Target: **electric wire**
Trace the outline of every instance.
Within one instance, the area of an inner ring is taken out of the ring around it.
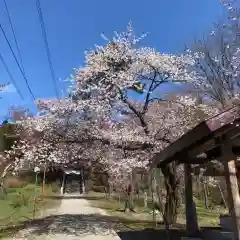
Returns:
[[[23,61],[21,55],[20,49],[18,43],[15,32],[11,18],[11,17],[8,7],[6,0],[3,0],[4,2],[5,7],[7,14],[10,25],[14,39],[15,44],[17,49],[19,59],[22,69],[22,70],[24,73],[25,75],[25,70],[23,65]]]
[[[30,93],[32,98],[33,98],[34,101],[35,99],[35,97],[29,85],[27,78],[20,65],[15,54],[9,41],[4,30],[2,26],[2,24],[0,24],[0,28],[8,45],[18,67],[24,79],[28,89]]]
[[[59,95],[57,85],[56,79],[55,75],[51,58],[50,50],[48,42],[46,30],[44,21],[43,16],[42,10],[40,2],[40,0],[36,0],[36,4],[38,12],[39,21],[40,21],[42,31],[42,35],[44,42],[47,56],[50,70],[51,75],[54,85],[54,87],[57,98],[59,98]]]
[[[15,88],[16,88],[17,92],[22,100],[24,100],[24,98],[20,90],[17,85],[15,80],[8,67],[4,59],[2,54],[0,52],[0,59],[5,69],[9,76],[11,81]]]

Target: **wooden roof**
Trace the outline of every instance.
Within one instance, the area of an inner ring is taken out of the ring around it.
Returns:
[[[227,134],[231,139],[236,139],[240,134],[240,130],[239,126],[240,120],[240,112],[238,107],[234,107],[204,121],[199,124],[194,128],[190,130],[180,138],[171,144],[166,148],[154,156],[150,164],[150,168],[156,167],[159,165],[169,163],[173,161],[177,161],[186,162],[194,164],[199,163],[213,159],[219,155],[219,146],[218,140],[223,136]],[[239,148],[237,143],[234,150],[238,152]],[[199,155],[205,152],[205,156],[201,156]]]

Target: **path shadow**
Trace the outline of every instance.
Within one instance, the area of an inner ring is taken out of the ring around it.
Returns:
[[[121,231],[117,233],[121,240],[149,240],[147,239],[156,240],[166,240],[173,239],[180,240],[182,236],[187,236],[187,234],[185,231],[181,230],[171,230],[168,236],[164,230],[160,229],[161,230],[152,229],[143,229],[145,230],[133,231]]]
[[[97,214],[88,214],[84,215],[80,214],[62,214],[60,215],[53,215],[49,216],[39,219],[25,222],[20,226],[16,229],[11,227],[3,229],[6,232],[11,232],[13,229],[15,233],[16,230],[20,231],[25,229],[30,234],[36,236],[54,234],[60,234],[80,236],[89,235],[100,235],[104,236],[109,235],[116,235],[115,231],[131,230],[125,226],[130,222],[133,223],[139,223],[136,221],[125,221],[125,224],[123,219],[114,217]]]
[[[183,237],[190,237],[188,233],[185,228],[185,226],[181,224],[177,224],[170,229],[168,233],[168,235],[164,228],[164,225],[162,224],[160,229],[148,228],[147,228],[140,230],[131,231],[127,230],[123,231],[117,231],[117,233],[121,240],[145,240],[149,239],[154,240],[160,240],[158,239],[165,240],[180,240],[182,236]],[[222,240],[228,240],[232,239],[232,237],[231,233],[221,232],[221,228],[219,227],[202,227],[199,232],[199,233],[194,236],[194,238],[197,238],[209,240],[215,239]]]
[[[147,239],[156,240],[154,239],[168,240],[167,235],[164,230],[164,226],[159,226],[163,229],[157,229],[149,228],[141,230],[135,230],[129,226],[132,224],[146,224],[150,222],[144,221],[137,221],[127,220],[120,217],[107,216],[103,215],[95,214],[89,214],[85,215],[77,214],[63,214],[61,215],[54,215],[46,217],[41,219],[30,221],[25,222],[19,229],[28,229],[27,233],[35,236],[56,234],[61,234],[75,236],[98,235],[106,236],[109,235],[116,235],[115,231],[121,240],[149,240]],[[218,235],[213,235],[212,232],[218,233],[217,229],[212,228],[208,229],[202,229],[200,236],[204,239],[213,239],[218,237],[218,240],[223,239]],[[175,229],[170,232],[171,239],[181,239],[182,236],[187,236],[186,230],[182,229]]]
[[[183,237],[187,237],[188,235],[186,231],[185,230],[175,229],[170,230],[169,235],[162,229],[156,230],[158,229],[143,229],[145,230],[133,231],[122,231],[118,232],[118,236],[119,236],[121,240],[149,240],[147,239],[156,240],[180,240],[182,236]],[[214,239],[223,240],[228,240],[233,239],[231,233],[223,233],[216,229],[214,229],[202,228],[197,237],[204,240],[210,240]]]
[[[74,199],[81,199],[92,200],[96,200],[105,199],[104,197],[100,196],[99,197],[93,196],[82,195],[78,194],[80,195],[71,195],[55,196],[47,196],[44,198],[54,200],[60,200],[64,199],[68,200],[69,198],[69,200]]]

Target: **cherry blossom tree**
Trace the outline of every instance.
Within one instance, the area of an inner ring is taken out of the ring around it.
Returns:
[[[195,90],[204,100],[213,101],[219,109],[223,109],[228,108],[234,105],[233,99],[239,99],[239,89],[240,85],[239,70],[239,50],[240,44],[239,33],[240,29],[239,0],[220,0],[227,12],[227,19],[223,19],[214,26],[213,30],[209,36],[205,36],[202,40],[197,41],[192,48],[192,55],[195,62],[194,67],[196,79],[195,86]]]
[[[197,105],[195,99],[188,96],[177,96],[173,99],[157,95],[156,91],[166,83],[179,84],[195,84],[197,75],[192,69],[195,63],[192,54],[174,55],[161,53],[152,48],[140,46],[140,41],[144,36],[137,38],[130,23],[125,33],[115,33],[115,37],[107,42],[105,46],[97,46],[92,50],[85,53],[85,62],[84,66],[76,70],[75,74],[68,79],[72,84],[70,97],[60,100],[38,101],[37,103],[41,116],[24,119],[21,124],[26,140],[14,148],[23,151],[19,160],[28,160],[38,166],[42,164],[48,165],[63,166],[73,163],[89,164],[100,163],[107,171],[111,180],[123,186],[128,182],[133,190],[132,176],[135,168],[145,168],[155,153],[160,151],[174,141],[200,121],[199,112],[203,113],[207,116],[216,113],[217,109],[203,104]],[[176,163],[161,167],[164,175],[167,194],[167,203],[165,207],[165,218],[170,224],[176,220],[178,198],[177,193],[178,182]],[[131,95],[132,90],[144,96],[143,101],[134,101]]]
[[[215,108],[221,111],[239,104],[240,77],[239,72],[239,46],[240,48],[239,34],[240,28],[239,1],[235,0],[220,0],[227,12],[227,19],[224,19],[214,26],[211,34],[196,42],[192,48],[192,51],[187,52],[192,55],[195,62],[193,69],[195,76],[193,94],[195,92],[200,98],[202,103],[205,103],[215,105]],[[208,184],[211,185],[213,181],[208,179]]]
[[[184,100],[189,104],[183,106],[170,101],[171,107],[164,106],[158,113],[158,122],[155,112],[154,116],[149,114],[149,107],[154,105],[157,101],[159,106],[168,100],[154,96],[154,91],[167,83],[196,83],[196,72],[191,70],[196,60],[189,54],[179,55],[179,56],[160,53],[153,49],[142,47],[138,47],[139,41],[135,36],[131,25],[129,25],[127,31],[121,34],[116,33],[114,38],[108,42],[105,46],[96,46],[96,48],[86,53],[85,59],[85,66],[77,70],[75,80],[76,85],[75,94],[76,99],[84,93],[99,100],[104,104],[110,105],[112,109],[122,112],[131,117],[132,121],[131,125],[115,125],[110,132],[104,132],[109,138],[122,142],[123,147],[126,140],[134,139],[138,139],[144,143],[150,143],[151,147],[148,148],[136,155],[136,151],[129,151],[124,150],[124,155],[127,160],[122,162],[127,164],[132,168],[131,164],[136,165],[133,159],[137,159],[137,162],[147,162],[156,151],[162,149],[180,136],[188,129],[193,126],[192,121],[185,115],[180,117],[183,127],[181,130],[175,131],[175,136],[171,130],[172,124],[179,128],[177,119],[181,116],[181,110],[194,106],[195,100],[186,97],[179,100]],[[177,198],[175,189],[177,184],[175,163],[164,167],[163,171],[168,189],[168,203],[171,207],[167,206],[169,222],[175,221],[176,211],[176,203],[174,202]],[[129,89],[133,89],[137,86],[146,85],[142,91],[145,97],[142,104],[135,104],[132,99],[129,93]],[[152,118],[158,124],[153,124],[148,121]],[[194,111],[190,110],[190,116],[194,115]],[[183,123],[191,123],[187,126]],[[164,123],[159,126],[159,122]],[[136,156],[132,157],[133,152]],[[124,163],[119,166],[125,166]],[[170,108],[174,111],[168,110]]]
[[[232,99],[239,98],[239,88],[240,84],[239,79],[239,69],[237,61],[237,54],[239,46],[239,41],[238,37],[240,28],[239,27],[239,8],[233,3],[237,1],[222,1],[228,12],[228,17],[227,21],[222,20],[214,26],[213,30],[209,36],[205,36],[200,40],[196,41],[192,48],[192,54],[195,61],[194,65],[196,74],[195,91],[205,100],[214,102],[219,108],[224,109],[232,106]]]

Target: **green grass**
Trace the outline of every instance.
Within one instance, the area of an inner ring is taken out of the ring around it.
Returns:
[[[199,200],[195,200],[197,212],[198,221],[200,226],[219,226],[219,220],[220,214],[226,213],[226,210],[222,207],[217,207],[217,206],[211,209],[206,209],[204,205],[204,202]]]
[[[137,229],[141,228],[155,227],[157,222],[153,221],[151,212],[152,204],[150,200],[148,203],[148,207],[145,209],[143,199],[135,200],[134,203],[136,213],[129,212],[128,214],[118,210],[123,210],[124,206],[124,199],[119,200],[116,196],[111,199],[105,199],[104,194],[96,193],[90,193],[90,195],[93,198],[89,200],[92,206],[101,208],[107,211],[109,215],[114,216],[121,219],[121,221],[125,221],[130,228],[137,228]],[[220,213],[223,213],[224,211],[222,208],[218,209],[217,208],[213,209],[205,209],[203,201],[199,201],[195,201],[197,210],[197,214],[199,226],[204,227],[214,227],[219,226],[219,219]],[[179,209],[178,222],[177,226],[181,226],[185,225],[185,210],[184,205]],[[158,221],[162,221],[162,217],[159,215],[157,216]]]
[[[29,184],[22,188],[11,188],[7,189],[7,195],[2,199],[0,199],[0,238],[6,235],[4,229],[10,227],[14,227],[20,226],[26,221],[31,220],[38,217],[40,212],[44,209],[51,207],[54,204],[56,204],[56,200],[45,199],[44,201],[41,200],[42,190],[42,186],[36,186],[33,184]],[[50,185],[45,185],[45,196],[55,195]],[[34,198],[36,198],[36,212],[34,215]]]

